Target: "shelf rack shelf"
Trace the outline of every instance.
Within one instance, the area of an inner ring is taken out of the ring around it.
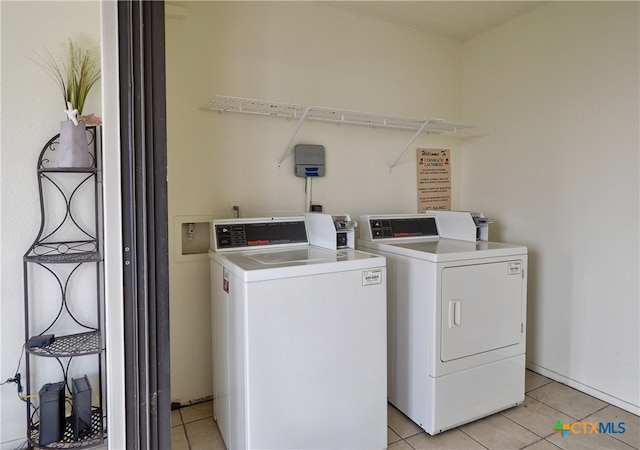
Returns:
[[[435,118],[418,118],[362,112],[357,111],[263,100],[228,96],[214,95],[201,109],[206,111],[223,112],[231,112],[281,118],[299,121],[288,144],[278,161],[279,167],[289,151],[302,124],[307,120],[319,121],[336,124],[342,124],[411,131],[415,133],[409,142],[395,160],[388,167],[390,171],[421,133],[434,134],[443,134],[464,137],[473,136],[476,125],[449,121]]]
[[[35,347],[27,348],[28,352],[35,355],[53,357],[57,358],[64,357],[69,357],[96,354],[100,353],[102,349],[100,332],[96,330],[88,332],[56,337],[53,343],[47,346],[41,347]]]
[[[98,446],[103,444],[104,440],[102,424],[103,419],[101,408],[93,407],[91,414],[91,430],[88,434],[77,440],[74,437],[71,421],[68,417],[65,422],[65,427],[62,439],[57,442],[44,445],[37,444],[40,436],[40,431],[37,424],[30,424],[28,432],[30,441],[35,448],[40,448],[44,449],[49,448],[62,449],[89,448]]]

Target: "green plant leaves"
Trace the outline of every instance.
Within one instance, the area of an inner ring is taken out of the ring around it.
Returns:
[[[101,73],[99,52],[95,49],[90,47],[84,47],[76,41],[69,39],[65,57],[60,61],[56,60],[46,48],[43,56],[39,54],[39,61],[33,60],[39,65],[52,77],[61,90],[66,110],[67,102],[71,103],[73,109],[78,109],[78,116],[82,115],[83,108],[87,97],[91,89],[100,78]]]

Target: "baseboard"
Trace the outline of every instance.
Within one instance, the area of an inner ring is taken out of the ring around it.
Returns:
[[[195,405],[201,403],[207,402],[213,400],[213,395],[209,395],[211,396],[208,396],[183,402],[179,402],[175,401],[171,403],[171,410],[179,409],[180,408]]]

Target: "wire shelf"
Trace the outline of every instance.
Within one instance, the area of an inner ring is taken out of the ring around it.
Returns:
[[[29,353],[40,356],[59,357],[69,357],[96,354],[102,350],[101,345],[101,336],[99,331],[92,331],[76,334],[56,337],[50,345],[42,347],[32,347],[27,349]]]
[[[476,127],[476,125],[447,121],[443,119],[434,119],[416,118],[363,112],[314,106],[245,98],[214,95],[201,109],[208,111],[227,112],[232,112],[284,118],[289,119],[301,119],[307,111],[305,119],[334,123],[367,126],[377,128],[389,128],[415,131],[419,130],[424,123],[429,122],[422,132],[430,133],[440,133],[459,134],[463,135],[468,131]]]
[[[67,417],[63,437],[60,441],[54,442],[44,445],[39,444],[39,424],[30,425],[29,436],[30,444],[37,448],[73,449],[74,448],[88,448],[97,446],[103,444],[104,440],[103,420],[101,408],[92,407],[91,426],[89,433],[77,440],[75,439],[71,421],[71,417]]]
[[[452,135],[462,137],[469,137],[477,135],[477,126],[472,124],[453,122],[437,118],[418,118],[370,113],[348,110],[255,99],[216,95],[200,108],[207,111],[239,113],[298,120],[298,124],[288,144],[278,162],[279,167],[287,154],[303,122],[307,120],[311,120],[337,124],[342,124],[412,131],[414,135],[399,155],[388,167],[389,171],[393,168],[415,140],[422,133]]]
[[[96,262],[101,260],[101,256],[97,249],[97,242],[94,240],[84,240],[82,241],[50,242],[38,242],[34,244],[30,250],[25,256],[25,261],[47,263],[71,263]]]

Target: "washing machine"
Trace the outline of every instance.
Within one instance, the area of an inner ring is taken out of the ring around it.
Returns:
[[[470,213],[446,211],[403,215],[369,215],[360,217],[359,249],[385,256],[387,261],[388,287],[388,393],[390,402],[427,432],[433,435],[524,402],[527,265],[527,249],[523,246],[477,240],[476,224]]]
[[[348,248],[328,249],[310,244],[305,217],[294,217],[218,220],[211,223],[213,249],[209,252],[212,284],[215,416],[227,449],[383,449],[387,443],[386,346],[386,265],[384,257]]]

